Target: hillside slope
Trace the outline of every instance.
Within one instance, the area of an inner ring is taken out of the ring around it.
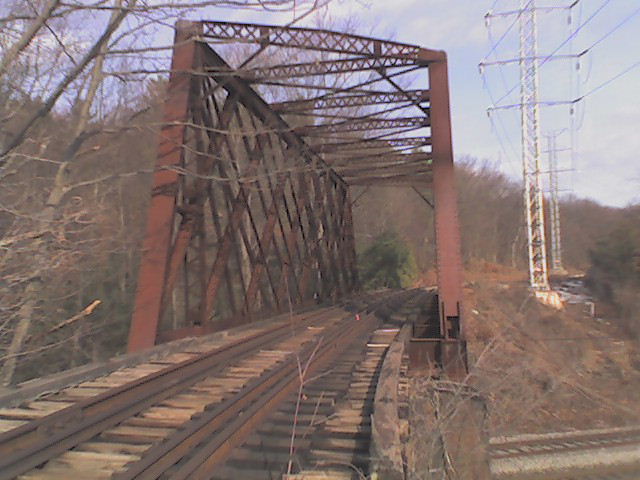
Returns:
[[[569,306],[561,312],[541,305],[530,297],[524,274],[486,263],[466,274],[466,333],[469,343],[470,383],[480,390],[488,401],[491,436],[527,432],[544,432],[626,425],[640,422],[640,351],[638,339],[631,336],[612,318],[592,318],[579,306]]]

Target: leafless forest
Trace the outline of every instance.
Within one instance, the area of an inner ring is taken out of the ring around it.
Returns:
[[[179,18],[204,16],[213,6],[243,9],[276,9],[290,12],[289,19],[319,14],[318,22],[325,22],[319,9],[324,2],[194,0],[190,2],[103,1],[7,0],[0,9],[0,355],[2,382],[6,385],[111,356],[123,350],[131,314],[141,238],[145,223],[151,175],[172,38],[168,28]],[[595,289],[617,305],[623,317],[638,306],[638,274],[633,265],[633,254],[640,249],[640,206],[615,209],[577,198],[565,198],[561,204],[566,268],[576,272],[591,272]],[[471,266],[480,261],[525,268],[525,236],[520,185],[497,172],[489,161],[465,157],[458,159],[459,202],[465,260]],[[416,282],[426,281],[434,260],[431,200],[412,189],[375,188],[353,190],[357,247],[364,249],[384,231],[395,231],[411,252],[417,265]],[[629,273],[614,274],[619,264]]]

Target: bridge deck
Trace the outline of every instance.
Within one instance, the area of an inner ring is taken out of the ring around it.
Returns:
[[[418,290],[360,297],[342,307],[327,307],[249,327],[231,330],[226,334],[168,345],[150,357],[104,372],[118,365],[118,360],[90,372],[80,381],[78,371],[68,376],[70,384],[48,391],[53,384],[41,379],[41,392],[31,389],[31,399],[23,391],[21,399],[15,394],[0,398],[0,429],[0,478],[47,479],[62,478],[152,478],[170,471],[170,478],[188,478],[222,464],[231,453],[242,456],[235,447],[256,440],[248,434],[273,421],[291,434],[291,401],[299,396],[300,377],[299,366],[304,369],[305,393],[300,402],[297,420],[302,428],[311,418],[309,398],[323,398],[330,403],[352,391],[354,402],[361,401],[360,421],[366,423],[375,385],[375,376],[387,344],[397,331],[373,333],[381,322],[373,312],[386,313],[426,294]],[[355,421],[356,405],[333,405],[335,412],[328,414],[321,400],[316,415],[325,415],[324,426],[338,433]],[[284,455],[283,449],[274,458]]]

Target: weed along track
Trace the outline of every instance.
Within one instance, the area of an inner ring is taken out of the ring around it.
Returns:
[[[379,329],[380,321],[374,312],[398,306],[416,292],[404,292],[360,299],[352,304],[349,311],[336,307],[320,309],[265,326],[233,333],[213,343],[201,342],[161,358],[121,369],[1,410],[0,414],[17,422],[0,435],[0,478],[41,479],[104,478],[123,479],[172,478],[270,478],[271,473],[323,468],[341,476],[367,471],[369,423],[378,368],[396,329]],[[42,415],[45,406],[52,408]]]
[[[397,329],[381,328],[373,331],[367,329],[351,341],[342,354],[334,358],[322,371],[304,376],[303,388],[291,393],[285,400],[225,463],[222,469],[216,471],[212,478],[221,480],[278,478],[289,473],[289,478],[334,478],[339,479],[364,478],[368,474],[371,421],[377,376],[387,348],[397,333]]]

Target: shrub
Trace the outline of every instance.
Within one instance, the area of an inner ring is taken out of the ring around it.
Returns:
[[[416,275],[417,271],[416,263],[413,254],[404,241],[393,231],[386,231],[376,237],[372,243],[362,253],[359,260],[360,278],[365,288],[401,288],[410,286]]]

